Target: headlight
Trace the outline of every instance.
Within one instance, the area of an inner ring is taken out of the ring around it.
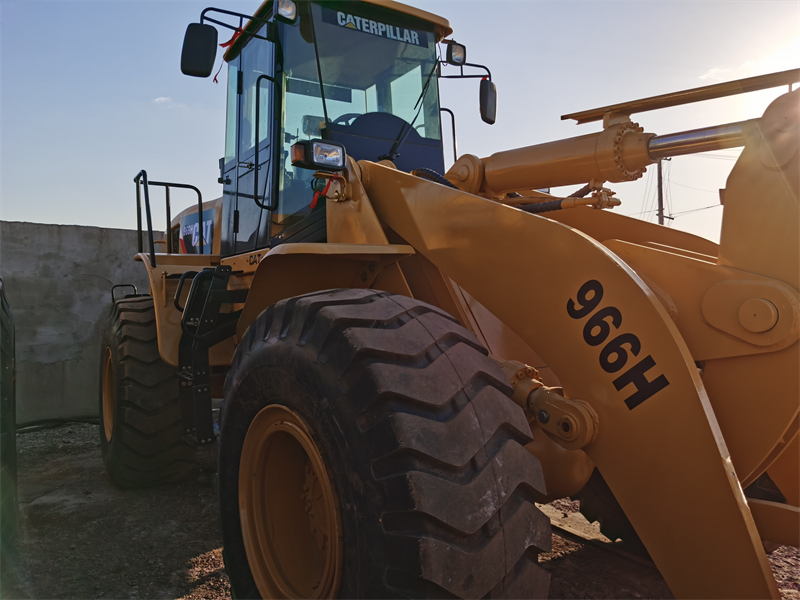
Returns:
[[[297,4],[292,0],[277,0],[277,16],[282,18],[290,22],[295,22],[297,15]]]
[[[291,148],[291,161],[293,166],[311,169],[319,169],[329,171],[340,171],[344,169],[346,165],[346,152],[343,145],[332,142],[317,140],[303,140],[295,143]]]
[[[447,42],[447,63],[453,65],[459,66],[466,64],[466,50],[465,46],[452,41]]]
[[[344,166],[345,151],[343,147],[319,142],[312,142],[312,161],[317,165],[324,168],[332,168],[336,170],[341,170]]]

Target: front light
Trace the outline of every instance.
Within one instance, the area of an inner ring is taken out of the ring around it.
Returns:
[[[295,143],[291,148],[291,161],[293,166],[301,168],[329,171],[342,171],[346,165],[346,152],[343,145],[333,142],[318,140],[303,140]]]
[[[277,0],[278,7],[277,8],[277,15],[290,22],[295,22],[297,15],[297,8],[296,3],[292,0]]]
[[[447,63],[453,65],[460,66],[466,63],[466,47],[453,41],[448,42],[447,55]]]
[[[322,168],[330,168],[338,170],[344,168],[344,159],[345,153],[342,147],[319,142],[312,142],[312,161],[318,166]]]

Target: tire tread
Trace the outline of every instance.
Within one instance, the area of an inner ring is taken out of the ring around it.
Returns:
[[[240,381],[257,365],[259,356],[285,344],[324,369],[337,384],[340,396],[330,401],[340,423],[352,423],[353,447],[363,448],[352,459],[364,459],[368,485],[383,500],[372,508],[380,513],[385,546],[390,556],[380,575],[380,585],[353,594],[380,596],[395,594],[411,597],[500,597],[514,589],[514,597],[527,597],[534,590],[545,595],[550,576],[535,563],[538,552],[550,550],[550,522],[534,505],[535,494],[544,492],[544,482],[538,461],[523,446],[532,440],[523,411],[507,398],[512,388],[476,338],[440,309],[403,296],[362,289],[325,291],[282,301],[264,311],[249,328],[235,354],[225,386],[227,404],[233,404]]]
[[[115,424],[111,442],[105,443],[102,417],[100,421],[100,433],[106,465],[113,481],[120,487],[127,488],[155,485],[185,479],[196,465],[194,448],[182,440],[180,400],[178,394],[177,370],[164,362],[160,357],[153,300],[150,296],[118,300],[113,307],[106,336],[107,344],[113,344],[117,361],[117,386],[115,396]]]

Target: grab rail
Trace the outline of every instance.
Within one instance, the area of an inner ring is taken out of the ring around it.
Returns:
[[[151,213],[149,197],[149,185],[166,187],[167,246],[167,253],[173,253],[171,227],[170,188],[194,189],[198,197],[199,247],[199,253],[204,254],[204,239],[202,221],[202,195],[199,189],[193,185],[168,182],[152,181],[148,182],[147,172],[142,170],[133,178],[136,186],[138,252],[143,253],[141,201],[141,189],[143,183],[144,187],[145,211],[147,223],[148,237],[150,252],[150,261],[152,269],[156,266]]]

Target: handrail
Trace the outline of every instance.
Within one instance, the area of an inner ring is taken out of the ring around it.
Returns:
[[[199,273],[195,271],[186,271],[181,275],[173,300],[175,308],[180,312],[184,312],[184,307],[180,307],[179,301],[183,286],[186,278],[190,276],[194,279]]]
[[[152,269],[156,266],[153,237],[151,214],[149,198],[149,189],[146,171],[142,169],[134,179],[136,186],[137,214],[138,252],[142,254],[143,250],[141,211],[141,184],[140,180],[144,182],[145,206],[148,231],[148,236],[150,251],[150,260]]]
[[[205,269],[193,276],[193,281],[185,306],[189,306],[193,301],[195,294],[198,293],[199,283],[202,279],[207,277],[216,278],[220,278],[224,277],[215,270]],[[182,332],[189,337],[198,341],[203,341],[202,336],[198,336],[196,333],[189,331],[186,322],[186,314],[185,311],[181,318],[180,325]],[[174,300],[176,305],[179,307],[177,295]],[[183,282],[183,276],[180,281]]]
[[[259,137],[260,115],[260,84],[263,79],[266,79],[276,86],[278,85],[277,81],[272,77],[262,73],[257,79],[255,83],[255,128],[254,181],[254,187],[253,198],[256,204],[261,208],[271,212],[277,210],[278,195],[275,189],[271,190],[271,197],[269,205],[265,205],[260,202],[258,192],[258,172],[260,168],[259,161],[259,148],[260,142]],[[275,158],[271,156],[269,160],[270,167],[274,166],[278,162],[271,159]],[[277,175],[273,174],[272,181],[274,189],[276,183]],[[266,195],[266,184],[265,186],[265,197]]]
[[[154,181],[148,181],[146,170],[141,170],[133,179],[136,186],[138,252],[142,254],[143,250],[141,207],[141,186],[144,185],[145,213],[146,214],[151,267],[155,268],[156,264],[150,203],[149,198],[149,185],[166,187],[167,244],[168,253],[172,253],[171,215],[170,196],[170,187],[195,190],[198,197],[198,215],[200,248],[199,253],[204,254],[202,194],[198,188],[188,184]]]

